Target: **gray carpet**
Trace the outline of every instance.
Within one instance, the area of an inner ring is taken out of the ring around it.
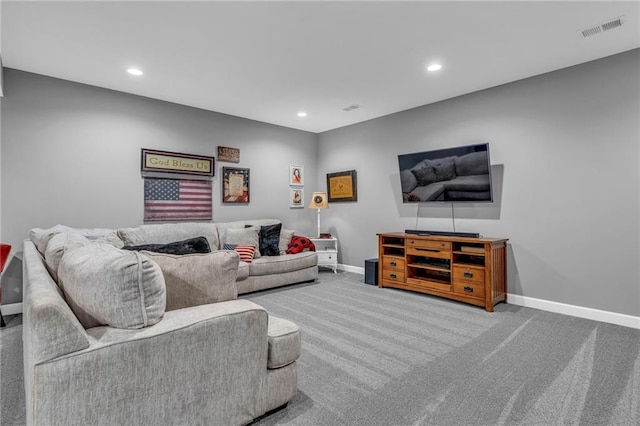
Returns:
[[[505,304],[497,305],[495,314],[486,313],[483,309],[424,295],[366,285],[358,274],[321,272],[319,281],[243,296],[260,304],[275,315],[295,321],[303,328],[302,353],[298,367],[298,395],[287,407],[255,422],[254,426],[281,425],[517,425],[636,425],[640,424],[640,330],[612,325]],[[24,425],[20,316],[13,319],[9,327],[0,331],[0,425]]]

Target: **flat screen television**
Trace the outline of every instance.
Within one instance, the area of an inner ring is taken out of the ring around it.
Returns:
[[[488,143],[471,145],[398,155],[398,160],[403,203],[436,202],[492,202],[491,169]]]

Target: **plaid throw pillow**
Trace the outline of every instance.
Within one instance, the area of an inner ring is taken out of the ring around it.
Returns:
[[[290,243],[286,252],[288,254],[296,254],[302,252],[306,249],[308,249],[311,251],[316,251],[315,246],[312,241],[309,240],[309,238],[303,236],[293,235]]]

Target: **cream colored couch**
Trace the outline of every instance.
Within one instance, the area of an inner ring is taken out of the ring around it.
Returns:
[[[314,281],[318,277],[317,254],[311,250],[295,254],[282,254],[275,256],[261,256],[248,263],[240,262],[237,282],[239,294],[247,293],[301,282]],[[168,243],[201,236],[206,236],[212,251],[222,249],[230,229],[237,230],[252,226],[256,227],[280,224],[278,219],[259,219],[228,222],[213,223],[209,222],[191,222],[176,224],[148,224],[133,228],[117,229],[117,239],[128,245],[137,245],[155,243]],[[281,241],[281,254],[286,249],[285,241]]]
[[[300,354],[300,331],[293,322],[271,316],[260,306],[250,301],[237,299],[238,256],[233,250],[180,256],[122,250],[117,247],[123,243],[113,230],[69,230],[59,226],[56,231],[37,230],[24,242],[23,279],[24,310],[23,341],[27,424],[56,425],[246,424],[268,412],[284,405],[295,396],[297,387],[296,361]],[[218,234],[207,236],[214,242]]]

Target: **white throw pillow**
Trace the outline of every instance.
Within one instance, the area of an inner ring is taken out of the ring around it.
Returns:
[[[101,243],[93,243],[65,253],[60,262],[58,270],[58,276],[67,302],[80,322],[85,328],[106,325],[116,328],[137,329],[152,325],[160,321],[164,314],[166,301],[164,277],[159,266],[149,258],[136,251],[121,250],[109,244]]]

